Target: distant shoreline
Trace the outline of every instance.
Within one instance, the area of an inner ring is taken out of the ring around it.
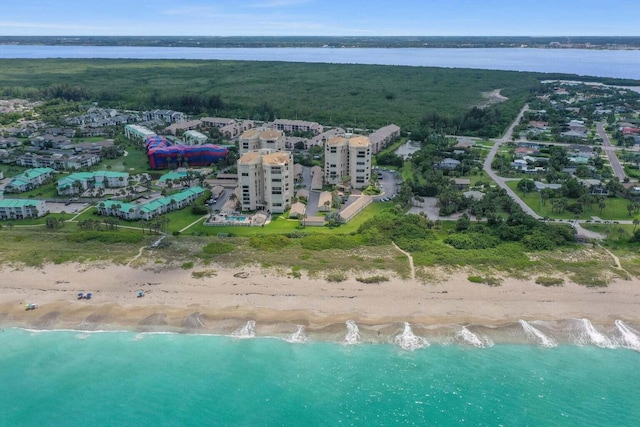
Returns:
[[[560,36],[550,37],[504,36],[497,37],[473,36],[395,36],[391,37],[379,36],[207,36],[26,36],[0,36],[0,45],[94,46],[185,47],[212,48],[275,48],[296,47],[319,48],[323,47],[334,48],[424,48],[428,49],[447,48],[506,48],[582,49],[597,50],[640,50],[640,37]]]

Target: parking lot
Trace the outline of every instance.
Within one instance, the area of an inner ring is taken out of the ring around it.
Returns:
[[[87,207],[89,203],[75,202],[70,203],[66,202],[47,202],[46,206],[49,210],[50,213],[59,213],[63,212],[68,213],[76,213],[81,211]]]

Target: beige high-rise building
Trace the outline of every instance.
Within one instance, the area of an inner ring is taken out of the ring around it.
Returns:
[[[361,189],[368,186],[371,178],[371,145],[369,139],[363,136],[348,134],[332,137],[325,145],[325,166],[324,170],[325,182],[333,185],[342,184],[345,177],[349,177],[349,182],[352,188]]]
[[[255,129],[250,129],[242,133],[239,139],[239,154],[241,155],[251,151],[260,149],[283,150],[285,149],[285,137],[283,132],[279,130],[267,128],[259,128]]]
[[[282,213],[290,206],[294,192],[294,176],[293,159],[290,152],[267,149],[258,149],[246,153],[238,160],[237,165],[239,184],[241,188],[241,198],[242,210],[251,211],[262,209],[268,210],[273,213]]]

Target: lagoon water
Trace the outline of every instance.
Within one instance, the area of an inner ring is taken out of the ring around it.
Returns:
[[[310,341],[301,328],[287,340],[251,337],[256,333],[250,322],[241,337],[115,332],[91,333],[75,331],[36,332],[10,328],[0,332],[0,426],[66,426],[285,425],[415,425],[446,426],[462,424],[480,426],[640,426],[640,334],[621,323],[617,324],[620,344],[614,344],[586,321],[576,323],[582,330],[579,341],[558,343],[525,321],[521,330],[531,344],[496,344],[462,327],[456,339],[467,344],[428,343],[405,326],[404,334],[384,344],[359,344],[361,337],[355,324],[347,324],[343,343]],[[640,51],[608,51],[528,49],[227,49],[55,46],[0,46],[0,58],[95,58],[200,59],[289,61],[455,67],[567,73],[640,79]]]
[[[108,58],[229,60],[341,63],[422,66],[454,68],[466,68],[561,73],[605,77],[640,79],[640,50],[539,49],[529,48],[391,48],[191,48],[169,47],[99,46],[52,46],[0,45],[0,58]]]
[[[10,328],[0,334],[0,426],[61,426],[266,425],[420,425],[445,426],[461,424],[483,426],[632,426],[640,423],[640,353],[627,348],[605,349],[594,346],[561,345],[551,348],[533,345],[499,345],[483,347],[433,344],[409,352],[396,344],[368,344],[348,345],[326,342],[289,343],[283,340],[263,338],[247,339],[213,336],[119,332],[88,333],[73,331],[36,332]]]

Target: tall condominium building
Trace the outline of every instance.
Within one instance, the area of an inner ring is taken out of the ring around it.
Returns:
[[[294,172],[292,155],[288,152],[265,149],[260,149],[247,152],[241,156],[237,163],[238,178],[241,189],[241,203],[243,211],[252,211],[262,209],[268,210],[273,213],[282,213],[290,206],[294,192]]]
[[[285,137],[282,131],[268,128],[257,128],[255,129],[250,129],[242,133],[239,139],[239,152],[241,155],[251,151],[260,149],[283,150],[285,149]]]
[[[352,188],[359,189],[367,187],[369,184],[371,176],[371,144],[367,137],[346,133],[346,134],[330,138],[325,145],[325,166],[324,171],[325,183],[334,185],[343,183],[345,177],[349,177],[349,182]]]

